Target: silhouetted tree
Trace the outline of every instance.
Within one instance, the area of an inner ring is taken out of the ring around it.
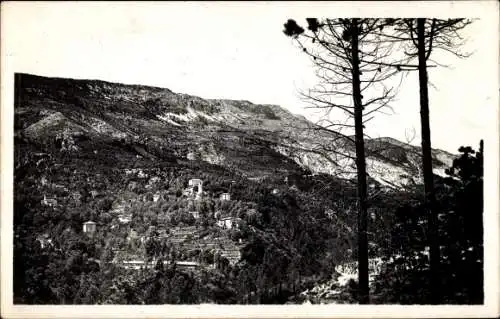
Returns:
[[[459,52],[459,48],[464,42],[459,32],[472,22],[466,19],[434,19],[420,18],[416,19],[400,19],[392,21],[395,27],[385,34],[381,29],[379,35],[393,41],[401,41],[406,44],[405,53],[409,58],[418,58],[421,130],[423,174],[424,180],[425,205],[428,212],[428,238],[430,249],[430,265],[431,287],[433,299],[433,303],[439,303],[440,296],[439,287],[439,264],[440,260],[439,251],[439,239],[437,235],[438,220],[435,208],[435,195],[433,178],[431,137],[429,111],[428,82],[428,60],[432,61],[431,54],[435,51],[441,50],[459,57],[466,57],[467,55]]]
[[[441,238],[440,247],[441,259],[439,277],[441,282],[440,297],[441,303],[454,304],[481,304],[483,300],[483,253],[483,144],[481,140],[479,151],[475,152],[471,147],[460,147],[461,156],[454,160],[453,165],[446,172],[451,177],[435,179],[436,205],[439,221],[437,231]],[[392,260],[386,261],[385,268],[375,282],[374,293],[380,296],[379,302],[386,303],[419,304],[428,304],[436,301],[430,289],[429,264],[430,264],[427,234],[427,208],[419,201],[408,201],[395,212],[397,220],[393,229],[391,250]]]
[[[308,32],[291,19],[286,22],[284,33],[288,36],[293,37],[305,53],[311,57],[317,70],[317,75],[321,82],[318,86],[302,96],[312,102],[314,108],[321,108],[330,110],[339,110],[348,116],[347,122],[335,123],[328,121],[320,129],[329,130],[333,127],[354,128],[355,139],[335,131],[339,140],[354,142],[355,148],[355,156],[338,151],[340,145],[333,145],[329,150],[321,149],[323,154],[329,152],[355,161],[357,176],[358,202],[358,241],[359,297],[360,303],[369,303],[368,271],[367,210],[368,206],[366,178],[367,180],[364,138],[364,126],[374,113],[387,106],[394,96],[394,92],[386,87],[385,81],[405,67],[413,67],[405,64],[403,60],[398,60],[393,57],[394,44],[389,41],[381,41],[374,32],[393,22],[386,19],[342,19],[325,19],[307,18]],[[376,96],[363,101],[364,94]],[[330,157],[331,162],[338,162]],[[352,118],[354,123],[349,122]]]

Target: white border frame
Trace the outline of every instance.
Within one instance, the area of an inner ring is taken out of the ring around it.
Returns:
[[[216,306],[212,305],[178,306],[12,306],[12,258],[13,236],[12,214],[13,196],[13,83],[16,66],[9,62],[9,48],[5,46],[5,38],[16,37],[15,25],[6,25],[4,17],[9,15],[13,7],[29,8],[30,14],[34,14],[37,6],[102,6],[106,5],[126,6],[132,11],[137,3],[129,2],[80,2],[16,2],[12,1],[1,4],[1,137],[1,267],[1,316],[7,318],[66,318],[70,317],[89,318],[166,318],[181,317],[202,318],[225,317],[251,318],[288,317],[319,318],[335,317],[348,318],[378,318],[393,317],[408,318],[495,317],[499,315],[499,244],[500,240],[498,231],[499,221],[499,132],[498,91],[494,92],[491,105],[496,107],[484,122],[488,132],[485,138],[485,172],[484,176],[485,194],[485,212],[484,216],[485,234],[484,246],[485,250],[485,304],[481,306],[460,306],[324,305],[246,306]],[[459,17],[475,17],[487,20],[491,28],[483,31],[491,34],[491,42],[483,44],[491,47],[491,59],[483,62],[491,65],[492,72],[485,75],[485,82],[492,83],[495,88],[499,87],[498,61],[499,27],[499,7],[497,1],[436,1],[386,2],[382,1],[364,2],[349,2],[281,2],[277,3],[261,2],[223,3],[218,2],[195,3],[183,2],[147,4],[151,5],[224,6],[237,8],[244,15],[245,6],[262,6],[264,10],[270,7],[284,9],[284,20],[297,12],[313,9],[324,13],[333,12],[335,16],[353,16],[388,17],[392,16]],[[23,17],[16,17],[17,23],[23,23]]]

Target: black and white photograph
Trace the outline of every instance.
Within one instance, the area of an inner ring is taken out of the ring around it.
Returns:
[[[163,309],[156,316],[174,316],[169,307],[184,306],[178,317],[237,316],[295,316],[334,317],[343,314],[333,309],[350,309],[349,316],[377,316],[377,307],[400,306],[399,318],[419,313],[408,306],[423,306],[427,317],[434,306],[458,306],[453,316],[499,316],[498,117],[498,5],[495,1],[457,2],[234,2],[97,2],[7,1],[2,3],[2,318],[34,318],[60,306],[91,306],[88,311],[69,307],[75,316],[144,316],[142,309]],[[228,312],[226,306],[238,306],[239,312]],[[110,306],[136,306],[112,311]]]

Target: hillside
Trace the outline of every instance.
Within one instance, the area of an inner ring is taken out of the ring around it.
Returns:
[[[163,301],[191,303],[203,302],[246,303],[285,302],[287,298],[321,278],[329,278],[337,264],[352,261],[356,255],[355,170],[352,159],[354,148],[349,138],[320,127],[275,105],[257,105],[247,101],[210,100],[153,87],[117,84],[102,81],[49,78],[25,74],[15,74],[15,176],[14,221],[16,238],[15,257],[15,296],[20,303],[81,302],[90,296],[78,297],[76,278],[87,278],[95,287],[95,299],[102,303],[131,303],[131,298],[123,296],[131,284],[137,292],[135,302],[152,302],[159,298],[155,292],[142,290],[140,273],[119,266],[125,263],[152,261],[157,276],[165,276],[165,286],[186,284],[191,294],[179,293],[161,297]],[[419,184],[419,148],[385,138],[367,140],[368,166],[371,204],[369,229],[370,255],[374,258],[390,245],[390,228],[393,222],[393,213],[402,201],[418,201],[418,194],[405,192],[406,187]],[[453,155],[435,149],[435,166],[437,174],[452,163]],[[194,271],[164,270],[160,260],[177,261],[196,266]],[[94,220],[97,230],[91,238],[82,232],[82,223]],[[196,195],[189,183],[198,178],[204,182]],[[43,283],[44,294],[33,292],[32,282]],[[46,270],[42,282],[35,271],[41,264]],[[182,284],[175,283],[177,276],[183,277]]]
[[[16,130],[37,143],[60,135],[69,141],[85,139],[97,143],[116,143],[140,155],[153,156],[163,159],[174,157],[178,159],[198,158],[209,163],[233,168],[250,177],[260,178],[278,173],[286,174],[300,172],[304,169],[313,173],[325,173],[341,178],[353,179],[355,170],[353,159],[354,149],[351,139],[318,127],[301,116],[297,116],[276,105],[256,105],[246,101],[220,100],[207,100],[184,94],[177,94],[167,89],[134,85],[125,85],[92,80],[79,80],[47,78],[19,73],[16,77]],[[398,187],[414,182],[419,183],[419,148],[388,138],[367,140],[368,152],[367,164],[369,176],[386,187]],[[437,174],[442,175],[443,169],[451,165],[453,155],[440,150],[434,150],[434,166]],[[143,148],[148,153],[140,153]]]

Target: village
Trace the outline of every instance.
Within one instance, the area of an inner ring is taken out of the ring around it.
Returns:
[[[85,221],[82,226],[82,232],[89,238],[93,238],[99,233],[103,236],[109,237],[107,233],[126,234],[125,240],[107,240],[106,246],[110,246],[114,257],[111,262],[126,269],[134,269],[153,268],[157,263],[159,255],[149,253],[147,248],[151,241],[158,245],[169,246],[169,258],[163,259],[163,264],[168,265],[174,263],[177,267],[189,270],[203,268],[213,269],[221,258],[226,259],[228,263],[233,265],[239,261],[241,256],[240,249],[243,243],[241,238],[232,241],[228,232],[238,230],[242,222],[241,218],[232,215],[223,209],[218,209],[211,216],[201,215],[199,209],[201,201],[208,199],[211,194],[203,190],[203,180],[195,178],[188,181],[187,186],[182,192],[180,199],[165,191],[157,191],[152,196],[144,195],[131,198],[115,205],[110,211],[114,217],[112,224],[106,224],[91,220]],[[142,214],[135,205],[145,202],[155,203],[168,199],[181,201],[189,208],[188,213],[192,220],[191,223],[173,226],[161,221],[141,227],[132,227],[133,217]],[[231,203],[231,193],[225,192],[218,195],[215,199],[221,206]],[[47,234],[41,234],[37,239],[42,248],[52,245],[52,241]],[[58,205],[57,198],[45,196],[41,202],[43,206],[54,207]],[[145,178],[146,174],[140,169],[129,169],[126,174],[135,174],[140,178]],[[202,261],[200,257],[200,252],[210,252],[211,257]],[[203,218],[206,222],[207,218],[214,224],[201,226],[200,222]],[[207,233],[206,226],[212,226],[214,231]],[[42,184],[46,185],[47,181],[43,178]],[[136,228],[144,228],[144,232]]]

